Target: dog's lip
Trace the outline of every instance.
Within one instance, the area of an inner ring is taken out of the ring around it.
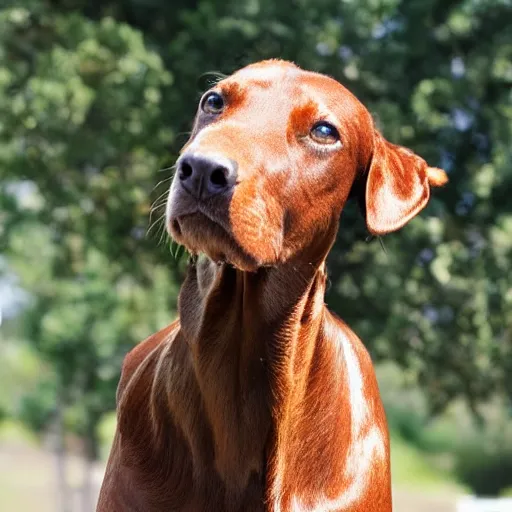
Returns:
[[[198,217],[209,222],[221,230],[224,235],[228,239],[238,247],[240,246],[235,240],[230,230],[226,228],[225,224],[205,209],[200,208],[198,204],[195,208],[188,209],[170,216],[168,225],[171,230],[171,237],[173,230],[175,235],[178,235],[178,239],[186,236],[186,232],[183,231],[183,222],[189,221],[194,222],[194,217]]]
[[[231,235],[226,230],[223,225],[216,220],[211,217],[200,210],[196,208],[196,210],[185,213],[171,217],[170,222],[172,223],[176,222],[179,223],[184,220],[187,220],[194,217],[199,216],[203,217],[217,226],[223,230],[226,234]]]
[[[187,208],[183,211],[173,212],[169,219],[171,223],[175,221],[179,221],[189,217],[192,217],[196,215],[201,215],[222,229],[228,235],[232,238],[231,231],[224,221],[216,215],[211,212],[210,208],[206,207],[200,203],[198,203],[192,208]]]
[[[226,229],[224,225],[216,219],[197,208],[193,211],[189,211],[170,217],[170,224],[175,231],[178,231],[178,239],[187,236],[183,231],[183,226],[182,221],[192,220],[192,217],[199,216],[211,223],[221,230],[229,243],[233,244],[230,251],[228,246],[226,251],[220,250],[219,257],[211,258],[218,263],[228,263],[234,267],[244,270],[254,271],[261,266],[240,245],[233,236],[230,230]],[[235,247],[236,258],[232,261],[229,256],[232,252]],[[194,252],[198,254],[204,252],[200,249]],[[236,260],[243,262],[243,265],[236,264]]]

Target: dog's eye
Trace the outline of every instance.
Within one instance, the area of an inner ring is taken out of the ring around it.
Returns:
[[[221,95],[215,92],[211,92],[204,97],[202,102],[201,107],[204,112],[208,114],[219,114],[223,111],[224,107],[224,101]]]
[[[319,122],[312,127],[310,134],[311,138],[316,142],[320,144],[333,144],[340,140],[339,134],[336,128],[330,124],[326,122]]]

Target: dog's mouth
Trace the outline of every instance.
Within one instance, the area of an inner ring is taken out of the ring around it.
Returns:
[[[257,261],[245,251],[235,239],[228,229],[205,212],[197,210],[197,211],[174,217],[169,220],[169,232],[174,240],[185,247],[193,256],[203,253],[215,263],[228,263],[243,271],[256,271],[259,266]]]

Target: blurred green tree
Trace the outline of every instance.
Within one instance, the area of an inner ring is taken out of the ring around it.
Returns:
[[[146,47],[139,32],[110,18],[96,23],[78,14],[58,15],[35,1],[30,9],[17,7],[0,11],[0,107],[1,245],[10,267],[19,277],[32,298],[23,315],[24,333],[51,370],[23,402],[20,415],[34,428],[43,429],[55,425],[64,509],[69,509],[64,479],[63,434],[67,429],[83,438],[88,464],[98,456],[97,427],[104,413],[115,408],[115,391],[123,356],[135,343],[170,321],[177,291],[172,276],[173,259],[164,267],[148,248],[158,243],[146,237],[151,192],[171,134],[161,122],[161,92],[171,84],[171,75],[164,70],[160,57]],[[86,470],[83,510],[92,510],[89,474]]]

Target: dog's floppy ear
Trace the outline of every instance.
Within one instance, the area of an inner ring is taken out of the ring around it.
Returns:
[[[392,144],[384,139],[379,132],[375,129],[372,160],[366,178],[366,185],[364,193],[364,206],[368,230],[375,235],[382,235],[399,229],[426,206],[430,195],[430,186],[443,186],[448,180],[445,171],[433,167],[429,167],[423,159],[404,147]]]

